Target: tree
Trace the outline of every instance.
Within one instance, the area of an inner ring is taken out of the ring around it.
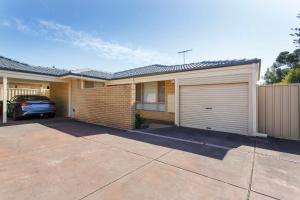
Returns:
[[[290,53],[287,51],[281,52],[276,59],[276,62],[279,67],[284,67],[295,68],[299,68],[300,66],[300,49],[297,49]]]
[[[288,68],[283,68],[283,69],[279,66],[277,62],[274,62],[270,69],[268,67],[266,72],[264,78],[266,82],[266,84],[272,84],[281,82],[283,78],[287,75],[290,69]]]
[[[300,68],[296,68],[289,70],[289,72],[288,73],[283,80],[283,82],[288,83],[300,83]]]
[[[294,40],[293,38],[293,43],[296,44],[296,48],[299,48],[300,46],[300,28],[293,28],[291,29],[295,32],[293,34],[289,34],[295,38]],[[297,18],[299,18],[300,20],[300,12],[297,16]]]
[[[266,84],[272,84],[282,82],[285,77],[289,74],[290,70],[298,68],[300,68],[300,49],[297,49],[292,52],[286,51],[280,52],[276,59],[276,60],[271,67],[272,68],[268,68],[265,74],[264,78],[266,82]],[[296,70],[292,72],[291,73],[290,78],[285,80],[288,84],[290,79],[294,81],[299,79],[298,78],[293,76],[298,76],[297,70]],[[295,78],[291,78],[291,77],[293,77]]]
[[[270,84],[282,82],[291,83],[300,83],[300,28],[294,28],[291,30],[295,31],[295,33],[290,35],[292,35],[295,39],[293,41],[296,45],[297,49],[290,53],[289,51],[284,51],[280,53],[279,54],[276,59],[276,60],[270,68],[268,68],[264,76],[264,78],[266,82],[266,84]],[[296,16],[300,19],[300,13]]]

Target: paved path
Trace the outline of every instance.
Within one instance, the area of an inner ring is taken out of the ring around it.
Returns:
[[[259,200],[278,199],[297,199],[300,195],[300,143],[274,139],[262,140],[228,134],[221,134],[183,128],[167,128],[129,132],[64,119],[62,120],[48,120],[29,124],[25,123],[18,125],[0,127],[0,199],[106,199],[150,200],[159,199],[181,200],[186,199],[255,199]]]

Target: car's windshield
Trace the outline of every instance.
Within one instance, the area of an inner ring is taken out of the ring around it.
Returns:
[[[19,96],[18,99],[20,101],[49,101],[49,98],[44,96]]]

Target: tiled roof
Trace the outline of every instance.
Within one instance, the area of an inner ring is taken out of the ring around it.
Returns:
[[[170,73],[188,71],[214,68],[227,67],[239,65],[243,65],[255,63],[260,63],[260,59],[245,59],[235,60],[213,61],[206,61],[194,63],[185,64],[177,65],[151,65],[149,66],[132,69],[119,72],[113,74],[113,79],[127,78],[129,77],[146,76],[159,74]]]
[[[62,70],[62,69],[46,67],[34,66],[23,63],[7,58],[0,56],[0,69],[5,70],[13,71],[24,72],[39,74],[47,75],[58,76],[68,73],[68,71],[66,70]]]
[[[110,79],[114,76],[113,75],[112,73],[105,72],[94,70],[87,70],[89,71],[84,71],[77,73],[72,72],[71,74],[76,75],[78,75],[86,77],[95,78],[106,79]]]
[[[161,65],[155,64],[157,65],[153,65],[137,68],[131,69],[119,72],[114,73],[113,76],[114,79],[124,78],[128,77],[132,77],[146,75],[156,73],[166,72],[168,70],[168,66],[162,65]]]
[[[159,74],[179,72],[197,70],[207,69],[214,68],[227,67],[239,65],[243,65],[256,63],[260,63],[260,59],[245,59],[235,60],[213,61],[206,61],[195,63],[186,64],[178,65],[161,65],[157,64],[143,67],[136,68],[119,72],[114,73],[110,73],[94,70],[90,70],[78,72],[65,70],[56,68],[33,66],[0,56],[0,69],[6,70],[23,72],[40,74],[53,76],[57,76],[74,75],[107,80],[119,79],[132,77],[147,76],[155,75]]]

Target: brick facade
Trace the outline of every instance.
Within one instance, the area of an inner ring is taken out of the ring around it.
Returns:
[[[151,119],[165,121],[172,122],[172,124],[175,120],[175,113],[173,112],[167,112],[168,108],[168,95],[171,94],[175,94],[175,85],[174,81],[170,80],[166,80],[165,83],[165,110],[164,112],[160,111],[155,111],[141,110],[137,110],[137,114],[138,112],[143,118],[147,119]]]
[[[142,118],[156,120],[170,122],[174,122],[175,118],[175,114],[174,113],[166,112],[157,111],[141,110],[137,110],[137,114],[138,113],[140,114]]]
[[[105,86],[98,85],[94,88],[88,88],[82,89],[81,86],[80,80],[72,80],[72,89],[71,93],[72,97],[72,117],[79,120],[92,123],[99,124],[112,127],[130,129],[134,128],[135,112],[135,85],[127,84],[123,85]],[[68,83],[50,83],[50,97],[56,104],[58,116],[68,116]],[[175,94],[175,83],[169,80],[165,82],[165,107],[166,111],[162,112],[158,111],[136,110],[144,118],[171,122],[173,123],[175,119],[175,114],[172,112],[167,112],[168,100],[168,94]]]
[[[51,83],[50,86],[50,98],[54,103],[55,101],[57,111],[56,114],[57,116],[61,116],[65,117],[68,116],[68,83]]]
[[[93,88],[89,88],[81,89],[79,80],[72,80],[72,116],[76,119],[87,122],[99,124],[107,126],[119,128],[130,129],[134,128],[135,112],[135,85],[131,84],[111,86],[100,86]]]

